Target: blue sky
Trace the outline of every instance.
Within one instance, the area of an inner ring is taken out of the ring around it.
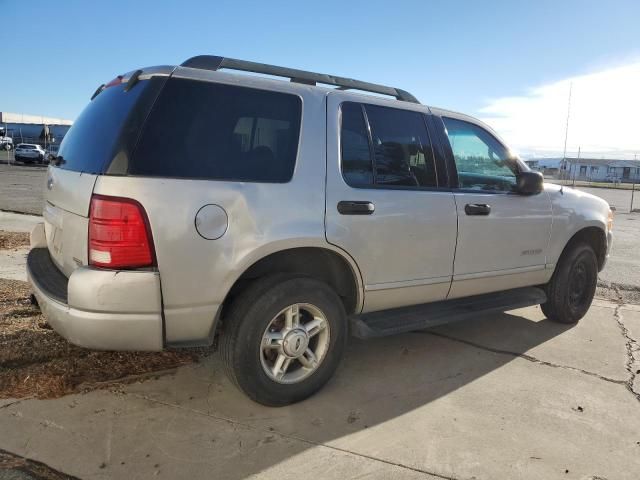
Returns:
[[[401,87],[414,94],[424,103],[453,109],[499,121],[505,110],[495,111],[506,99],[535,97],[537,89],[575,78],[640,62],[640,1],[634,0],[591,1],[587,0],[487,1],[371,1],[359,3],[345,1],[295,2],[118,1],[108,2],[0,0],[1,15],[0,40],[4,52],[0,80],[0,110],[75,119],[97,86],[118,74],[141,66],[178,63],[195,54],[210,53],[336,74]],[[526,148],[558,143],[555,138],[541,142],[533,135],[520,140],[516,144]],[[509,141],[517,122],[504,124],[498,129]]]

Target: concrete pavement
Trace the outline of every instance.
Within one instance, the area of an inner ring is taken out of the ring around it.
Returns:
[[[46,167],[41,166],[16,164],[12,165],[4,164],[0,163],[0,209],[33,214],[41,214],[44,204],[44,198],[43,194],[46,178]]]
[[[25,263],[29,248],[15,248],[17,249],[5,250],[0,254],[0,277],[8,279],[26,281],[26,276]],[[30,232],[35,225],[43,221],[42,217],[38,216],[18,214],[9,212],[0,211],[0,230],[12,232]]]
[[[590,479],[637,479],[640,472],[640,396],[630,388],[636,376],[640,325],[640,308],[598,301],[578,326],[557,325],[545,320],[538,307],[517,310],[423,332],[363,342],[352,340],[343,366],[330,384],[315,397],[294,406],[277,409],[262,407],[245,398],[225,379],[217,355],[158,380],[47,401],[27,400],[0,408],[0,448],[43,462],[59,470],[83,478],[245,478],[288,479],[309,478]]]

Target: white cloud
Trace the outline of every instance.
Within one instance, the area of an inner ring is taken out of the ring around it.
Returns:
[[[541,155],[562,153],[564,142],[569,86],[572,82],[572,90],[567,151],[573,153],[581,147],[582,154],[628,156],[637,152],[640,159],[640,62],[579,76],[534,88],[522,96],[497,98],[479,110],[481,118],[499,132],[514,149],[525,155]]]

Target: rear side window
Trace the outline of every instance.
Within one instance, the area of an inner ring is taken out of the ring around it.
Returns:
[[[366,110],[370,125],[375,156],[376,178],[376,183],[382,185],[392,185],[422,187],[435,187],[437,184],[434,160],[424,118],[421,113],[376,106],[367,105]]]
[[[364,119],[361,105],[354,103],[344,103],[341,110],[342,117],[341,144],[342,166],[343,176],[347,184],[354,186],[365,186],[373,184],[373,169],[370,152],[370,147],[367,129]]]
[[[169,79],[153,108],[133,156],[129,163],[129,174],[133,175],[280,183],[288,182],[292,176],[297,153],[301,114],[301,100],[295,95],[213,83],[181,79]]]
[[[436,170],[431,146],[423,115],[418,112],[346,102],[342,105],[341,143],[342,167],[343,177],[347,184],[356,187],[378,186],[423,187],[437,187]],[[371,133],[369,138],[368,127]]]

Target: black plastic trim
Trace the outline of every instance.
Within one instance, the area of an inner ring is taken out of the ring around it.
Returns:
[[[420,103],[415,96],[404,90],[396,88],[348,78],[267,64],[211,55],[198,55],[190,58],[181,64],[181,67],[193,68],[217,71],[221,69],[226,69],[251,72],[283,77],[288,78],[293,82],[311,85],[318,83],[337,86],[343,89],[354,89],[392,96],[399,100],[414,103]]]
[[[541,304],[546,302],[546,295],[543,289],[535,287],[525,287],[504,291],[456,299],[439,301],[432,303],[373,312],[350,316],[350,330],[352,335],[358,338],[365,339],[415,331],[455,322],[480,318],[485,314],[493,312],[501,312],[517,308]]]
[[[47,296],[63,304],[67,304],[68,298],[68,279],[57,267],[52,260],[47,248],[34,248],[29,253],[27,257],[27,269],[32,282]]]

